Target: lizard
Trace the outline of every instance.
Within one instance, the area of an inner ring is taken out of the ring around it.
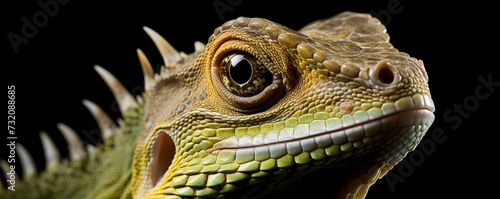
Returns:
[[[45,171],[38,172],[29,153],[21,144],[16,145],[23,168],[22,180],[15,181],[15,191],[0,187],[0,198],[234,198],[288,198],[302,194],[314,198],[365,198],[370,188],[417,146],[434,120],[434,105],[430,93],[427,74],[422,61],[396,49],[389,41],[389,36],[384,25],[370,14],[345,11],[332,17],[311,22],[299,30],[292,30],[276,22],[261,18],[240,17],[226,22],[214,30],[207,43],[194,42],[195,50],[190,54],[178,51],[153,29],[144,27],[146,33],[158,48],[164,63],[157,74],[141,49],[136,49],[144,76],[144,93],[135,97],[107,70],[96,64],[95,69],[108,85],[117,100],[122,116],[116,122],[96,104],[88,100],[82,102],[96,120],[103,137],[102,144],[85,146],[73,129],[61,122],[57,126],[67,141],[70,158],[62,160],[55,145],[45,131],[40,133],[46,161]],[[0,165],[5,174],[10,168],[3,159]]]

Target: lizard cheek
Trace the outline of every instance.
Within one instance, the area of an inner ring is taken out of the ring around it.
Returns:
[[[152,156],[153,158],[150,169],[151,170],[150,175],[153,187],[162,180],[164,175],[168,169],[171,164],[175,154],[175,146],[173,140],[164,132],[160,132],[158,136],[154,145],[153,154]]]

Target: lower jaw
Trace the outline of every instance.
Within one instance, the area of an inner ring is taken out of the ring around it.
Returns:
[[[250,150],[256,158],[258,156],[257,151],[266,151],[273,156],[281,156],[290,155],[295,157],[293,164],[277,166],[281,168],[286,168],[292,165],[299,165],[311,162],[317,162],[318,158],[317,154],[325,154],[323,158],[328,160],[322,166],[337,167],[350,166],[343,164],[349,162],[351,166],[368,161],[372,164],[384,165],[390,169],[405,157],[407,153],[415,148],[422,138],[434,119],[431,108],[421,107],[393,113],[376,120],[368,121],[361,125],[345,129],[363,128],[367,126],[373,125],[378,122],[385,123],[380,128],[379,132],[359,140],[350,142],[338,142],[338,138],[335,134],[340,132],[338,131],[325,132],[318,136],[284,142],[251,147],[233,147],[229,145],[218,145],[223,147],[216,150],[220,153],[223,151],[234,151],[236,154],[245,150],[247,155]],[[154,150],[159,150],[153,153],[157,155],[156,162],[153,160],[150,169],[155,172],[150,177],[153,189],[157,188],[166,173],[173,158],[174,153],[171,148],[165,148],[162,144],[174,144],[165,132],[160,132],[160,135]],[[303,153],[289,151],[287,147],[292,145],[300,145],[303,151],[309,153],[310,157],[306,158],[295,158]],[[352,162],[352,157],[361,156],[365,154],[370,154],[368,159],[361,158]],[[275,151],[285,151],[285,153],[279,154],[271,154]],[[170,151],[168,154],[163,151]]]

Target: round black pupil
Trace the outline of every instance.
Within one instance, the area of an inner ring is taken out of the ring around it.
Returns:
[[[243,84],[247,82],[251,79],[253,71],[252,70],[252,66],[247,59],[245,59],[243,55],[236,55],[232,57],[230,62],[231,66],[229,69],[229,73],[231,78],[235,83],[239,84]]]

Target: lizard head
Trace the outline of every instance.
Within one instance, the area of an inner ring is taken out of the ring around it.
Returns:
[[[398,50],[391,45],[384,26],[376,19],[366,14],[345,12],[331,18],[314,22],[297,31],[265,19],[241,17],[225,23],[211,35],[206,46],[197,42],[195,52],[189,55],[178,52],[152,30],[146,29],[162,53],[165,63],[164,71],[154,75],[145,56],[139,53],[146,76],[143,125],[134,155],[132,193],[136,197],[158,197],[168,195],[186,197],[256,197],[273,188],[301,183],[294,179],[319,171],[343,171],[337,176],[324,176],[327,181],[338,181],[340,188],[332,187],[330,191],[338,197],[354,196],[363,198],[369,187],[416,147],[433,121],[434,107],[427,84],[428,78],[422,62]]]

